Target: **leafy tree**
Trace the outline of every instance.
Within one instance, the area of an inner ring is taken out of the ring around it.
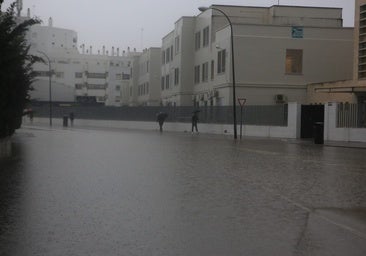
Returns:
[[[32,25],[40,23],[38,19],[28,19],[24,21],[20,21],[15,14],[16,2],[12,3],[6,11],[2,12],[2,5],[5,0],[0,0],[0,138],[11,136],[20,126],[24,108],[29,100],[29,93],[35,75],[32,69],[32,65],[38,61],[43,61],[39,57],[30,55],[29,50],[30,46],[27,44],[26,33]]]

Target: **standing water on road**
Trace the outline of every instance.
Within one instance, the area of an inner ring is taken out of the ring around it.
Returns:
[[[123,130],[77,130],[21,129],[13,139],[15,156],[0,163],[0,255],[140,255],[282,255],[366,255],[366,150],[330,147],[277,140],[251,139],[235,142],[229,137],[180,133],[139,132]]]

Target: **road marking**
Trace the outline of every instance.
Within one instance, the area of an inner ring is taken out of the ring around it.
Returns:
[[[272,195],[274,195],[301,209],[310,214],[312,214],[322,219],[327,222],[345,230],[346,230],[355,235],[361,238],[366,240],[366,234],[363,233],[353,228],[335,221],[328,217],[320,213],[315,210],[305,206],[285,196],[278,193],[271,189],[266,188],[262,186],[260,186],[263,190]]]

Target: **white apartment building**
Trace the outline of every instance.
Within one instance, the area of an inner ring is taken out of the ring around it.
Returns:
[[[175,29],[172,31],[162,39],[161,60],[162,64],[161,69],[161,100],[163,105],[183,106],[192,105],[193,85],[193,69],[194,45],[192,38],[194,34],[196,19],[195,17],[181,17],[175,24]]]
[[[344,80],[352,78],[353,29],[342,27],[342,10],[338,8],[328,8],[285,6],[257,7],[215,5],[211,7],[222,10],[230,17],[233,27],[236,80],[236,98],[245,98],[248,105],[284,103],[291,101],[305,102],[307,84],[318,82]],[[162,73],[161,84],[163,105],[196,105],[200,106],[233,105],[232,99],[231,38],[230,27],[226,18],[216,10],[208,9],[196,17],[184,17],[176,22],[175,29],[163,38],[162,49]],[[175,80],[177,72],[179,78]]]
[[[127,52],[123,51],[120,56],[120,49],[112,47],[110,53],[104,48],[94,53],[92,47],[85,49],[85,45],[80,45],[81,51],[79,53],[77,35],[76,31],[54,27],[50,18],[48,26],[43,26],[37,25],[32,27],[28,34],[28,39],[31,45],[30,53],[43,57],[46,63],[36,63],[33,68],[38,74],[37,78],[33,84],[34,89],[31,93],[31,99],[38,101],[49,101],[49,70],[48,61],[45,55],[50,59],[52,77],[51,81],[52,95],[52,101],[57,102],[71,102],[98,103],[113,106],[128,105],[128,99],[126,99],[127,92],[122,89],[129,85],[131,74],[131,66],[134,56],[140,56],[139,52],[127,50]]]
[[[134,59],[132,69],[132,78],[129,83],[131,94],[129,100],[129,106],[159,106],[161,103],[161,99],[160,80],[161,74],[160,70],[161,66],[161,48],[152,48],[147,49],[143,50],[142,54]]]

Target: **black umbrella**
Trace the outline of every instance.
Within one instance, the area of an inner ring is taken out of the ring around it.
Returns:
[[[157,119],[160,120],[162,119],[163,121],[166,117],[167,119],[168,114],[164,112],[159,112],[157,115]]]

